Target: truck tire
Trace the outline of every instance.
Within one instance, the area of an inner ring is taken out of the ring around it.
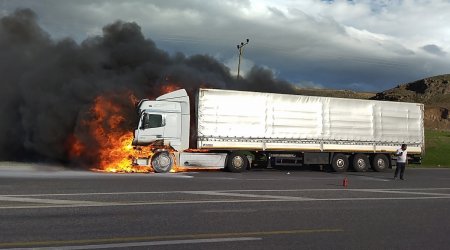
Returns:
[[[349,161],[346,155],[340,153],[333,155],[332,163],[332,167],[335,172],[346,172],[349,166]]]
[[[363,154],[356,154],[353,158],[353,169],[358,172],[363,172],[367,171],[370,166],[370,161],[367,155]]]
[[[159,152],[154,155],[153,156],[151,160],[151,164],[153,168],[156,173],[165,173],[170,172],[174,163],[174,162],[173,158],[169,152]]]
[[[246,170],[248,166],[248,160],[246,156],[240,152],[233,152],[229,154],[228,153],[226,167],[228,171],[237,173],[242,172]]]
[[[381,172],[385,171],[388,169],[390,165],[388,157],[384,154],[376,154],[373,159],[372,163],[372,167],[374,171]]]

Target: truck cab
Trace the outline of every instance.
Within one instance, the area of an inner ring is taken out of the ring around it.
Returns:
[[[174,164],[179,161],[179,152],[186,150],[189,146],[190,114],[189,98],[186,90],[182,89],[161,96],[153,100],[144,99],[139,102],[137,106],[137,111],[139,119],[136,129],[134,131],[134,137],[132,143],[133,146],[139,146],[150,147],[151,154],[133,159],[133,165],[146,166],[151,166],[155,172],[169,172]]]
[[[159,97],[155,100],[149,100],[145,99],[140,101],[137,107],[139,118],[138,125],[134,132],[133,146],[146,146],[160,142],[167,146],[179,151],[187,149],[189,145],[190,114],[189,105],[189,98],[186,91],[182,89]]]

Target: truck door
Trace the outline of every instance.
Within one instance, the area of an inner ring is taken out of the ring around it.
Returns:
[[[138,142],[143,143],[150,143],[158,140],[162,140],[164,137],[164,118],[162,114],[155,113],[151,113],[143,112],[138,127],[136,131],[135,138]]]
[[[164,140],[173,147],[177,148],[177,147],[181,145],[181,117],[180,113],[168,113],[163,117],[164,125]]]

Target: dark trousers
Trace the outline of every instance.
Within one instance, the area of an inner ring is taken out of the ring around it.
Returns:
[[[397,177],[400,170],[400,178],[403,178],[404,173],[405,169],[405,167],[406,163],[403,163],[397,162],[397,166],[396,168],[394,177]]]

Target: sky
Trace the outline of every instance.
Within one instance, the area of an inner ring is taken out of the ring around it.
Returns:
[[[399,84],[437,75],[450,73],[450,0],[382,0],[378,1],[358,0],[351,1],[287,0],[185,0],[154,0],[125,0],[121,1],[93,0],[64,1],[58,0],[0,0],[0,17],[9,15],[19,8],[29,8],[36,13],[40,26],[56,40],[72,37],[78,44],[89,37],[101,35],[103,27],[118,20],[137,23],[146,37],[154,41],[158,47],[172,54],[181,52],[189,56],[197,54],[210,55],[226,65],[233,74],[237,73],[238,50],[236,45],[248,38],[250,42],[244,47],[241,71],[244,75],[255,65],[272,70],[277,78],[289,81],[301,87],[343,89],[378,92],[394,87]]]

